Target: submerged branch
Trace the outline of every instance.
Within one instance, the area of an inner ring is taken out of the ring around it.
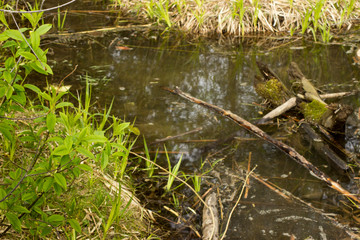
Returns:
[[[354,201],[360,204],[360,198],[356,195],[351,193],[345,189],[339,184],[333,180],[323,172],[307,160],[293,148],[282,142],[273,138],[269,135],[256,126],[235,114],[229,111],[223,109],[215,105],[210,104],[199,99],[195,98],[188,94],[183,92],[177,87],[174,89],[164,87],[163,89],[184,98],[189,101],[205,107],[215,111],[219,113],[225,117],[233,121],[244,128],[277,147],[288,155],[294,160],[308,170],[309,170],[312,175],[325,182],[333,189]]]

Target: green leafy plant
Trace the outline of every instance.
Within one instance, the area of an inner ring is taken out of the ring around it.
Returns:
[[[65,22],[67,14],[67,9],[65,12],[62,18],[61,16],[61,12],[59,8],[58,7],[57,20],[57,25],[58,31],[63,31],[64,29]]]
[[[0,110],[0,128],[1,150],[3,155],[2,176],[3,184],[0,189],[0,212],[3,222],[9,226],[0,232],[0,236],[4,236],[12,229],[17,232],[26,232],[33,238],[51,238],[59,234],[57,229],[62,228],[65,233],[72,232],[68,237],[73,237],[83,232],[78,214],[83,209],[73,201],[66,211],[60,211],[66,204],[63,199],[68,193],[76,191],[73,183],[82,176],[84,172],[92,173],[97,167],[104,171],[111,165],[111,170],[115,170],[114,179],[118,173],[121,179],[125,176],[129,152],[135,141],[130,138],[130,134],[139,134],[139,130],[131,124],[110,116],[111,106],[102,113],[90,113],[91,99],[91,87],[87,84],[84,97],[78,96],[75,100],[78,106],[64,99],[69,96],[67,92],[53,86],[48,86],[47,90],[43,90],[30,83],[24,84],[24,80],[34,71],[46,75],[53,73],[47,62],[46,51],[40,48],[40,37],[51,29],[50,23],[38,26],[39,16],[29,15],[25,17],[31,22],[33,28],[7,29],[0,34],[0,40],[5,51],[8,56],[0,69],[0,97],[1,101]],[[131,201],[124,205],[119,192],[115,199],[104,228],[104,236],[115,222],[122,217]],[[27,98],[29,90],[36,94],[30,102]]]
[[[303,20],[302,21],[302,27],[301,34],[305,34],[306,31],[309,26],[310,22],[310,20],[313,10],[312,8],[308,9],[307,9]]]
[[[253,19],[252,18],[254,29],[257,29],[258,16],[260,9],[261,6],[259,4],[259,0],[254,0],[253,3],[254,8]]]
[[[324,10],[324,8],[325,0],[319,0],[313,8],[314,17],[313,20],[313,25],[314,31],[316,34],[319,24],[319,20],[321,17]]]
[[[237,0],[232,2],[233,6],[232,7],[232,16],[235,20],[236,15],[239,19],[241,28],[242,35],[244,35],[245,28],[244,23],[244,16],[246,9],[244,5],[244,0]]]
[[[174,167],[171,166],[171,162],[168,155],[166,148],[165,146],[165,153],[168,164],[169,172],[173,173],[168,175],[168,180],[166,185],[165,188],[166,191],[170,191],[171,189],[176,176],[178,175],[180,166],[181,165],[182,157],[182,155],[180,158],[177,163],[176,163]]]
[[[196,192],[200,192],[201,188],[201,175],[198,175],[196,174],[191,178],[194,186],[194,188]]]
[[[151,1],[146,4],[146,11],[149,17],[153,19],[154,18],[156,18],[158,22],[158,23],[163,22],[165,23],[168,28],[172,27],[172,22],[170,18],[169,9],[170,5],[169,4],[169,0],[163,0],[157,1],[149,0]]]
[[[154,159],[152,162],[149,161],[145,161],[146,168],[147,174],[147,175],[150,179],[152,177],[154,173],[155,167],[154,162],[155,164],[157,159],[158,153],[158,148],[157,150]],[[150,156],[150,155],[146,142],[145,137],[143,138],[144,144],[145,155],[147,159],[151,159]]]

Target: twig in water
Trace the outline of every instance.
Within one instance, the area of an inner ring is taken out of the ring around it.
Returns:
[[[248,193],[249,188],[248,187],[250,183],[250,179],[248,178],[246,182],[246,187],[245,191],[244,198],[247,199]],[[250,172],[250,167],[252,152],[249,152],[248,163],[247,173],[249,174]]]
[[[224,231],[220,240],[223,240],[225,238],[226,234],[226,233],[228,230],[229,224],[233,213],[237,205],[238,205],[243,193],[246,186],[246,184],[251,174],[252,174],[256,167],[254,167],[246,176],[245,180],[242,187],[241,191],[237,200],[229,215],[228,220],[226,224],[226,226]]]
[[[179,96],[189,101],[205,107],[219,113],[223,116],[233,121],[244,128],[253,133],[257,136],[263,139],[272,144],[284,152],[299,164],[306,168],[313,176],[327,183],[330,187],[343,195],[353,201],[360,203],[360,197],[356,194],[354,194],[345,189],[338,183],[333,180],[327,175],[315,166],[293,148],[284,143],[280,141],[275,139],[266,133],[256,126],[247,121],[239,116],[229,111],[227,111],[215,105],[213,105],[199,99],[195,98],[188,94],[183,92],[176,86],[175,90],[168,88],[164,87],[163,89]]]

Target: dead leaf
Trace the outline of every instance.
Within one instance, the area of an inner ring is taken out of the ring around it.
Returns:
[[[127,46],[116,46],[115,48],[118,50],[124,51],[125,50],[130,51],[128,50],[133,50],[133,48],[125,47]]]

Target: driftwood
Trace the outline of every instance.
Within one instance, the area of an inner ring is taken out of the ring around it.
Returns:
[[[202,239],[205,240],[218,240],[219,238],[219,221],[217,203],[217,197],[215,192],[214,192],[210,194],[205,198],[205,202],[206,202],[208,207],[204,206],[202,220]],[[211,216],[209,208],[211,208],[214,215],[214,218]],[[212,233],[213,231],[213,235],[212,237]]]
[[[284,113],[297,105],[297,102],[296,97],[292,97],[283,104],[279,106],[270,112],[265,115],[259,122],[258,120],[258,124],[263,124],[268,121],[283,114]]]
[[[255,91],[261,96],[271,103],[271,105],[276,107],[283,104],[290,99],[291,95],[290,91],[286,87],[284,84],[274,72],[264,64],[260,63],[261,62],[256,62],[261,73],[263,77],[256,76],[254,82]]]
[[[356,94],[359,91],[354,91],[352,92],[345,92],[333,93],[321,94],[319,95],[321,99],[325,99],[338,98],[349,96]],[[305,99],[305,96],[301,94],[297,94],[297,96],[298,98]]]
[[[303,90],[302,92],[296,93],[298,97],[312,102],[308,104],[303,103],[300,107],[306,119],[317,123],[323,126],[328,129],[343,129],[347,118],[352,112],[351,107],[346,105],[333,103],[328,105],[328,104],[324,102],[322,96],[318,94],[318,91],[304,75],[296,63],[292,62],[287,72],[294,82],[300,82]],[[351,93],[339,93],[335,94],[323,95],[328,98],[331,97],[335,97],[351,95]],[[320,116],[317,116],[320,111]],[[311,119],[313,115],[314,119]]]
[[[156,30],[161,28],[159,27],[154,27],[153,25],[149,24],[143,24],[145,25],[137,24],[133,24],[135,25],[120,26],[105,28],[98,29],[85,31],[65,33],[51,34],[46,34],[42,36],[43,41],[48,41],[62,43],[66,43],[78,41],[82,40],[86,40],[90,38],[94,38],[103,37],[105,33],[106,34],[113,33],[128,31],[141,31]]]
[[[297,96],[297,100],[294,104],[294,100],[290,99],[263,117],[257,124],[261,124],[266,123],[273,118],[279,116],[292,107],[295,107],[302,112],[306,121],[314,125],[322,126],[327,129],[343,131],[346,120],[353,110],[350,106],[336,103],[328,104],[323,101],[323,98],[346,96],[353,94],[348,92],[344,93],[327,94],[319,95],[317,90],[301,71],[296,63],[292,62],[288,70],[289,75],[293,82],[293,90],[296,85]],[[312,139],[318,139],[322,142],[314,142],[313,146],[316,151],[320,154],[322,158],[330,162],[336,169],[340,169],[342,174],[348,170],[347,164],[329,147],[329,145],[321,140],[321,136],[316,133],[309,125],[301,125],[300,128],[304,130],[307,135]],[[268,75],[274,78],[276,74],[263,74],[263,72],[273,72],[263,64],[257,63],[259,69],[263,76],[263,81],[268,81]],[[260,94],[267,91],[257,91],[260,95],[266,99],[274,95]],[[257,86],[258,78],[255,78],[255,86]],[[272,90],[272,85],[267,84],[266,87],[268,87]],[[274,101],[269,100],[272,104]],[[277,81],[282,82],[278,78]]]
[[[355,202],[360,203],[360,198],[356,195],[351,193],[345,189],[339,184],[333,180],[323,172],[307,160],[293,148],[287,145],[280,141],[273,138],[269,135],[256,126],[235,114],[229,111],[223,109],[217,106],[210,104],[199,99],[195,98],[188,94],[183,92],[177,87],[174,89],[166,88],[164,87],[163,89],[168,91],[181,97],[189,101],[205,107],[212,110],[233,121],[244,128],[277,147],[288,155],[299,164],[306,168],[312,175],[325,182],[333,189],[337,191]]]

